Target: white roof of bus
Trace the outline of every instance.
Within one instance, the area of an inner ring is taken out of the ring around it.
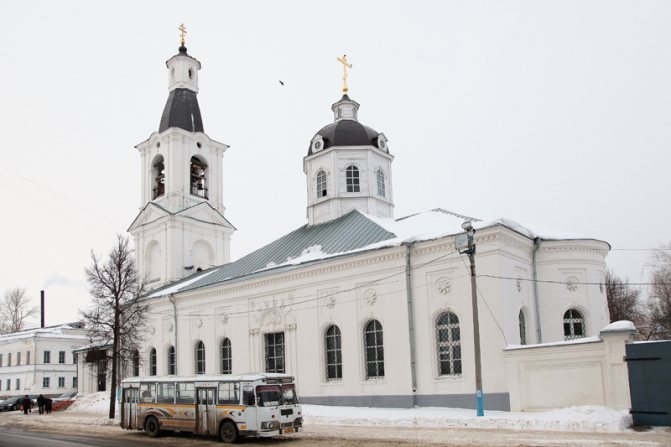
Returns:
[[[189,376],[178,376],[174,375],[160,376],[136,376],[123,379],[121,383],[150,382],[174,382],[178,381],[195,382],[208,382],[231,381],[254,381],[263,379],[284,378],[292,378],[290,374],[274,373],[244,373],[242,374],[205,374]]]

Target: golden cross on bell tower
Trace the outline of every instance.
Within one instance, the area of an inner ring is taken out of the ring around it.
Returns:
[[[341,57],[337,57],[338,61],[343,64],[343,86],[342,90],[344,94],[347,94],[348,90],[347,83],[346,84],[347,78],[347,68],[352,68],[352,64],[348,63],[346,54]]]
[[[187,32],[185,27],[183,23],[179,26],[178,30],[180,31],[180,36],[181,46],[183,47],[185,44],[185,35]]]

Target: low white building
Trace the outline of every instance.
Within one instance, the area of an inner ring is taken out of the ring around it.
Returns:
[[[393,218],[392,157],[386,136],[358,122],[359,105],[345,93],[332,107],[335,119],[309,139],[308,152],[303,161],[307,194],[307,224],[236,261],[227,263],[228,244],[234,228],[223,217],[220,158],[226,145],[216,144],[205,134],[197,101],[199,64],[180,46],[179,53],[168,61],[170,94],[159,130],[138,147],[142,158],[142,212],[129,228],[135,239],[139,269],[157,288],[149,293],[148,338],[140,354],[139,375],[283,372],[295,375],[303,402],[334,405],[475,407],[474,310],[468,257],[454,248],[464,221],[472,221],[475,235],[482,376],[486,408],[508,410],[543,408],[542,396],[554,393],[559,397],[547,401],[550,406],[592,404],[628,408],[627,371],[620,354],[634,329],[620,326],[601,332],[610,323],[604,284],[609,243],[589,236],[569,235],[524,226],[507,219],[481,220],[438,208],[398,219]],[[204,194],[203,184],[216,193]]]
[[[73,323],[48,327],[32,329],[10,334],[0,335],[0,397],[4,398],[16,395],[34,394],[57,395],[70,391],[76,390],[78,385],[77,371],[73,351],[80,347],[89,343],[88,333],[81,323]]]

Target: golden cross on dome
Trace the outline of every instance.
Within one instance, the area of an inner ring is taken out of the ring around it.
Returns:
[[[338,61],[343,64],[343,89],[342,89],[344,94],[347,94],[348,90],[347,83],[346,84],[347,78],[347,68],[352,68],[352,64],[347,62],[347,57],[348,56],[344,55],[341,57],[337,57]]]
[[[184,46],[185,44],[185,35],[187,32],[185,27],[183,23],[179,26],[178,31],[179,29],[180,33],[181,46]]]

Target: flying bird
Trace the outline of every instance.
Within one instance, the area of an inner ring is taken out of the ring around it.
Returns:
[[[284,82],[281,80],[279,80],[279,83],[283,86],[284,86]]]

